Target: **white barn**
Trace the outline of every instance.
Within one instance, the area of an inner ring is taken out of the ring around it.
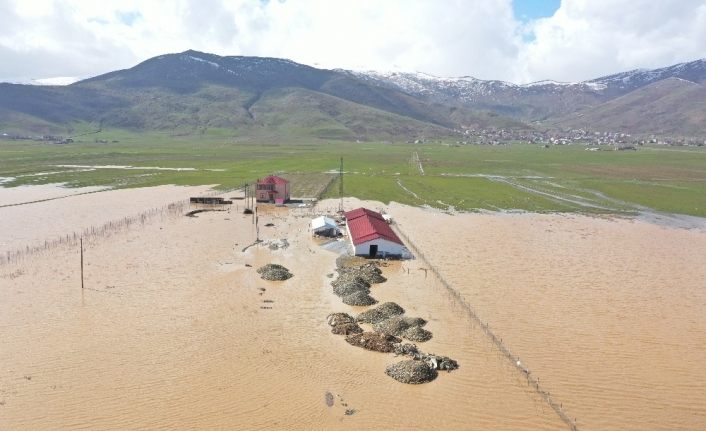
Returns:
[[[352,246],[353,253],[358,256],[374,257],[401,257],[406,258],[410,256],[409,252],[403,243],[391,228],[384,218],[382,214],[363,208],[359,208],[345,213],[347,230]]]
[[[312,234],[324,236],[333,237],[340,235],[340,230],[336,223],[333,219],[324,216],[320,216],[312,220],[310,226]]]

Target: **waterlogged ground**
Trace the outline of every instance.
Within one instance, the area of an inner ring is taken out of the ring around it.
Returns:
[[[706,224],[694,218],[686,220],[664,216],[639,220],[571,215],[503,214],[463,214],[454,216],[394,204],[391,210],[403,231],[409,235],[431,262],[523,362],[577,422],[580,429],[605,430],[683,430],[706,429],[706,317],[706,265]],[[671,226],[673,220],[677,226],[691,226],[687,229]]]
[[[380,301],[394,300],[406,308],[409,315],[426,318],[435,338],[422,345],[425,351],[452,356],[462,367],[424,386],[401,385],[384,374],[385,367],[401,358],[356,348],[329,332],[325,316],[336,311],[355,313],[364,310],[343,305],[328,285],[337,255],[318,246],[306,230],[312,214],[303,209],[269,211],[259,211],[261,239],[289,241],[289,249],[272,250],[263,246],[243,249],[254,241],[256,233],[251,216],[242,215],[240,211],[200,213],[194,218],[180,216],[156,219],[117,234],[86,240],[85,290],[80,287],[79,253],[75,247],[57,248],[0,268],[0,430],[61,429],[295,429],[453,429],[526,430],[561,430],[566,428],[455,303],[436,279],[424,272],[420,261],[392,264],[383,270],[389,282],[374,287],[372,294]],[[285,264],[295,275],[287,282],[269,282],[259,279],[254,269],[267,262]],[[92,210],[100,200],[101,193],[89,195],[78,209]],[[338,202],[327,202],[322,207],[337,207]]]
[[[0,267],[0,429],[24,430],[45,429],[422,429],[559,430],[568,428],[467,314],[466,310],[429,270],[429,263],[421,258],[384,267],[387,283],[374,286],[371,294],[380,301],[396,301],[412,316],[423,317],[434,337],[420,348],[457,359],[462,367],[426,385],[408,387],[385,376],[384,368],[400,358],[355,348],[330,332],[324,318],[331,312],[356,313],[365,309],[344,306],[328,286],[337,254],[320,247],[308,234],[309,209],[265,211],[260,212],[260,237],[266,240],[287,239],[291,247],[276,251],[262,246],[242,250],[256,239],[252,217],[238,211],[200,213],[195,219],[178,215],[158,218],[112,235],[86,240],[85,290],[80,289],[79,251],[74,247],[59,247]],[[393,204],[386,209],[448,282],[456,289],[577,423],[579,430],[689,430],[706,428],[706,372],[702,365],[706,359],[706,268],[703,264],[706,230],[694,219],[683,228],[671,226],[669,218],[638,220],[570,215],[498,214],[447,215],[439,212]],[[108,191],[42,203],[61,215],[60,230],[80,226],[65,207],[95,215],[95,222],[104,223]],[[284,264],[296,275],[285,283],[259,280],[254,268],[269,262]],[[45,211],[23,213],[14,226],[34,225],[40,232]],[[127,209],[137,210],[139,189],[119,196]],[[346,210],[360,205],[383,210],[381,203],[344,200]],[[321,202],[319,209],[337,210],[338,200]]]
[[[57,184],[0,188],[0,255],[28,247],[43,246],[44,242],[57,240],[65,235],[83,231],[92,227],[96,228],[110,222],[120,223],[123,219],[133,217],[148,210],[160,210],[172,203],[187,200],[191,196],[196,196],[209,191],[210,187],[206,186],[190,187],[164,186],[125,190],[105,190],[99,187],[67,188]]]

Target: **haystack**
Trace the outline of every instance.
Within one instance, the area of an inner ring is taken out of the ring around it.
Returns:
[[[391,377],[400,382],[410,384],[420,384],[433,381],[439,373],[424,362],[415,360],[406,360],[395,364],[389,365],[386,369],[386,374]]]

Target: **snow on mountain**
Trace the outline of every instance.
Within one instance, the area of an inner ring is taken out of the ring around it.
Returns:
[[[501,81],[482,80],[467,76],[461,77],[439,77],[419,72],[383,72],[369,71],[365,72],[345,71],[359,79],[376,84],[397,89],[416,96],[436,96],[455,97],[467,102],[474,102],[478,97],[491,96],[498,91],[513,87],[514,84]]]
[[[478,102],[493,103],[497,98],[518,97],[542,94],[593,94],[599,96],[614,97],[667,78],[676,78],[696,83],[706,82],[706,59],[702,59],[654,70],[638,69],[583,82],[561,82],[546,80],[525,84],[518,84],[493,80],[483,80],[467,76],[444,78],[418,72],[383,72],[369,71],[365,72],[349,71],[340,71],[372,83],[400,90],[415,96],[433,97],[445,99],[456,99],[466,103],[474,103]]]
[[[637,69],[607,76],[592,80],[587,82],[594,84],[603,85],[609,89],[626,91],[630,91],[649,84],[668,78],[677,78],[695,83],[701,83],[706,81],[706,59],[701,59],[695,61],[682,63],[667,67],[653,70],[643,69]]]
[[[570,83],[547,80],[524,84],[517,84],[495,80],[483,80],[467,76],[459,77],[438,77],[418,72],[411,73],[399,72],[378,72],[374,71],[362,72],[346,71],[359,79],[397,89],[416,96],[433,96],[445,98],[457,98],[466,103],[470,103],[488,100],[500,95],[516,94],[521,95],[530,92],[534,93],[538,92],[558,93],[562,91],[574,89],[581,91],[600,91],[606,86],[595,83]]]

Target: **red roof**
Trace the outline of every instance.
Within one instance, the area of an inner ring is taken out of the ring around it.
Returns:
[[[357,245],[366,242],[377,239],[383,239],[403,245],[403,243],[391,228],[380,213],[363,208],[359,208],[345,213],[345,215],[353,244]]]
[[[283,178],[276,176],[272,175],[260,180],[258,180],[258,184],[285,184],[289,183],[289,181]]]

